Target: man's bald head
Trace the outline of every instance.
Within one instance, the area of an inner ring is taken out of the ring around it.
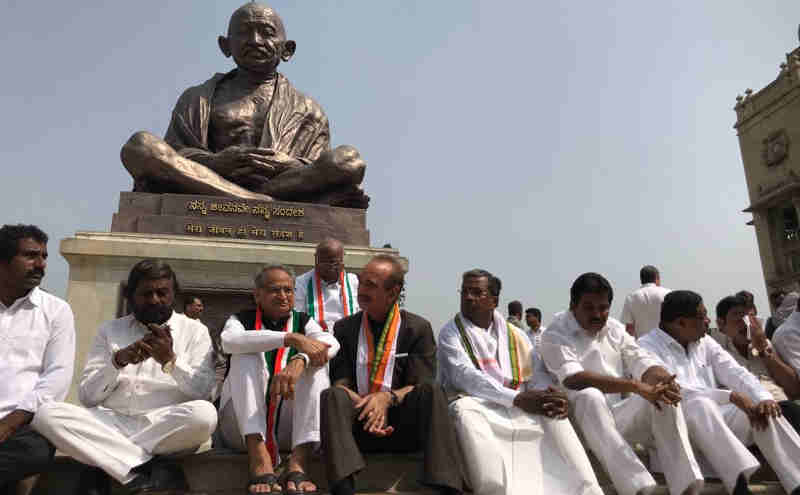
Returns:
[[[343,260],[344,252],[343,245],[339,240],[332,238],[326,238],[318,244],[315,253],[315,269],[318,275],[327,283],[331,283],[339,279],[340,274],[343,267]]]
[[[248,2],[237,9],[231,16],[228,27],[228,36],[230,36],[235,25],[239,21],[245,19],[270,19],[275,26],[281,33],[283,38],[286,39],[286,33],[284,25],[281,18],[274,9],[264,4],[255,2]]]

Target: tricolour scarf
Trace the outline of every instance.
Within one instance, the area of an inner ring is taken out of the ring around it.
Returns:
[[[487,330],[474,325],[471,321],[459,313],[455,315],[454,320],[460,335],[463,347],[476,368],[484,372],[507,388],[518,389],[522,383],[530,380],[532,376],[531,354],[532,348],[528,340],[521,331],[506,321],[498,311],[494,311],[493,318],[493,328],[497,328],[497,341],[488,338]]]
[[[266,446],[275,467],[280,463],[277,441],[278,424],[280,417],[280,412],[283,400],[281,396],[269,397],[273,378],[286,367],[289,358],[298,352],[293,348],[287,347],[282,347],[264,353],[266,365],[269,372],[269,378],[265,400],[267,401],[267,432]],[[293,310],[286,322],[283,331],[298,333],[300,319],[297,312]],[[262,330],[262,316],[260,307],[256,309],[255,330]]]
[[[398,334],[401,322],[400,310],[396,302],[388,315],[376,346],[367,314],[363,311],[357,350],[356,369],[358,393],[362,396],[380,391],[386,391],[391,390],[394,367]]]
[[[317,274],[315,269],[309,278],[307,290],[307,312],[311,318],[317,321],[324,330],[330,331],[324,318],[324,304],[321,278]],[[339,279],[340,297],[340,301],[342,305],[343,317],[351,316],[354,313],[352,291],[349,280],[344,270],[341,270]]]

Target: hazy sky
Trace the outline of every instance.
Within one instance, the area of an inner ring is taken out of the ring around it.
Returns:
[[[612,315],[618,318],[624,295],[638,286],[638,269],[645,263],[659,266],[665,286],[700,291],[711,313],[719,298],[743,288],[752,289],[763,312],[768,308],[753,227],[741,210],[749,204],[734,125],[734,98],[748,87],[758,90],[775,78],[785,53],[796,47],[800,5],[796,0],[492,2],[364,2],[273,2],[298,46],[295,58],[279,69],[324,106],[332,124],[332,144],[355,144],[369,163],[364,187],[373,198],[367,219],[374,247],[389,242],[411,260],[407,308],[429,318],[437,330],[458,308],[460,273],[474,267],[486,268],[502,278],[501,309],[512,298],[541,307],[547,323],[553,313],[566,308],[570,283],[583,271],[597,271],[607,276],[616,290]],[[64,296],[69,267],[58,252],[60,240],[82,230],[107,231],[121,191],[130,190],[132,181],[118,159],[121,145],[137,129],[164,135],[172,108],[182,89],[232,67],[217,49],[216,39],[241,1],[34,2],[7,0],[0,9],[1,57],[6,68],[0,88],[3,223],[37,223],[51,235],[51,258],[44,286]]]

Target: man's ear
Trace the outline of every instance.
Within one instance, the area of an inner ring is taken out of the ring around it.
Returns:
[[[293,40],[287,40],[283,42],[281,52],[281,60],[287,63],[294,54],[296,50],[296,42]]]
[[[230,57],[232,53],[230,48],[229,39],[223,36],[218,36],[218,45],[221,51],[225,57]]]
[[[724,333],[724,331],[725,323],[723,319],[717,318],[716,321],[717,325],[717,329],[721,332]]]

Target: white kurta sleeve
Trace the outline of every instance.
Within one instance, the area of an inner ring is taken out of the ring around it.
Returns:
[[[284,347],[285,332],[262,329],[258,331],[247,331],[235,315],[231,315],[226,322],[221,335],[222,348],[225,353],[232,354],[244,354],[265,352]]]
[[[113,321],[101,326],[94,339],[92,347],[88,353],[87,362],[82,374],[79,386],[79,400],[85,407],[94,407],[101,403],[115,390],[119,383],[118,379],[120,372],[113,364],[113,355],[120,348],[112,340],[111,335]]]
[[[783,360],[794,369],[797,374],[800,375],[800,332],[790,329],[787,331],[776,332],[772,342],[775,349]]]
[[[46,345],[42,363],[42,370],[34,387],[17,405],[18,408],[35,414],[41,404],[51,401],[63,401],[67,394],[72,380],[75,358],[75,333],[73,312],[68,304],[64,304],[52,320],[52,327],[49,339]]]
[[[307,287],[308,279],[303,274],[295,279],[295,288],[294,309],[299,312],[308,312],[307,303]]]
[[[565,379],[577,373],[584,371],[584,368],[573,346],[564,338],[556,332],[543,332],[541,342],[541,350],[540,354],[548,371],[554,374],[558,380],[562,384]]]
[[[463,348],[460,338],[454,325],[447,324],[439,333],[437,354],[439,366],[445,369],[451,386],[470,395],[497,403],[507,407],[512,407],[515,398],[519,392],[505,387],[490,378],[486,373],[477,369]]]
[[[180,391],[186,395],[198,399],[209,399],[216,379],[214,365],[214,353],[208,330],[203,324],[193,325],[201,328],[193,329],[186,349],[182,352],[176,351],[176,363],[171,375],[175,380]]]
[[[625,324],[633,324],[634,322],[632,310],[632,299],[630,295],[625,298],[623,309],[620,317],[620,321]]]
[[[334,336],[333,332],[325,332],[315,320],[309,319],[305,327],[305,335],[310,338],[316,340],[326,343],[330,346],[328,350],[328,360],[332,359],[338,352],[340,348],[340,345],[338,341]]]
[[[745,368],[738,364],[732,356],[726,351],[714,340],[710,338],[704,338],[707,351],[706,355],[709,360],[715,375],[719,383],[734,391],[745,394],[752,400],[756,402],[760,402],[764,400],[773,400],[773,396],[761,385],[758,379]]]
[[[525,390],[543,390],[549,387],[555,387],[558,385],[552,374],[548,372],[543,360],[538,352],[538,348],[536,348],[534,352],[531,353],[531,357],[533,374],[532,380],[526,384]]]
[[[622,333],[622,342],[619,350],[621,354],[625,368],[635,380],[641,380],[642,375],[652,366],[663,366],[663,363],[649,351],[638,344],[635,338],[623,330]]]

